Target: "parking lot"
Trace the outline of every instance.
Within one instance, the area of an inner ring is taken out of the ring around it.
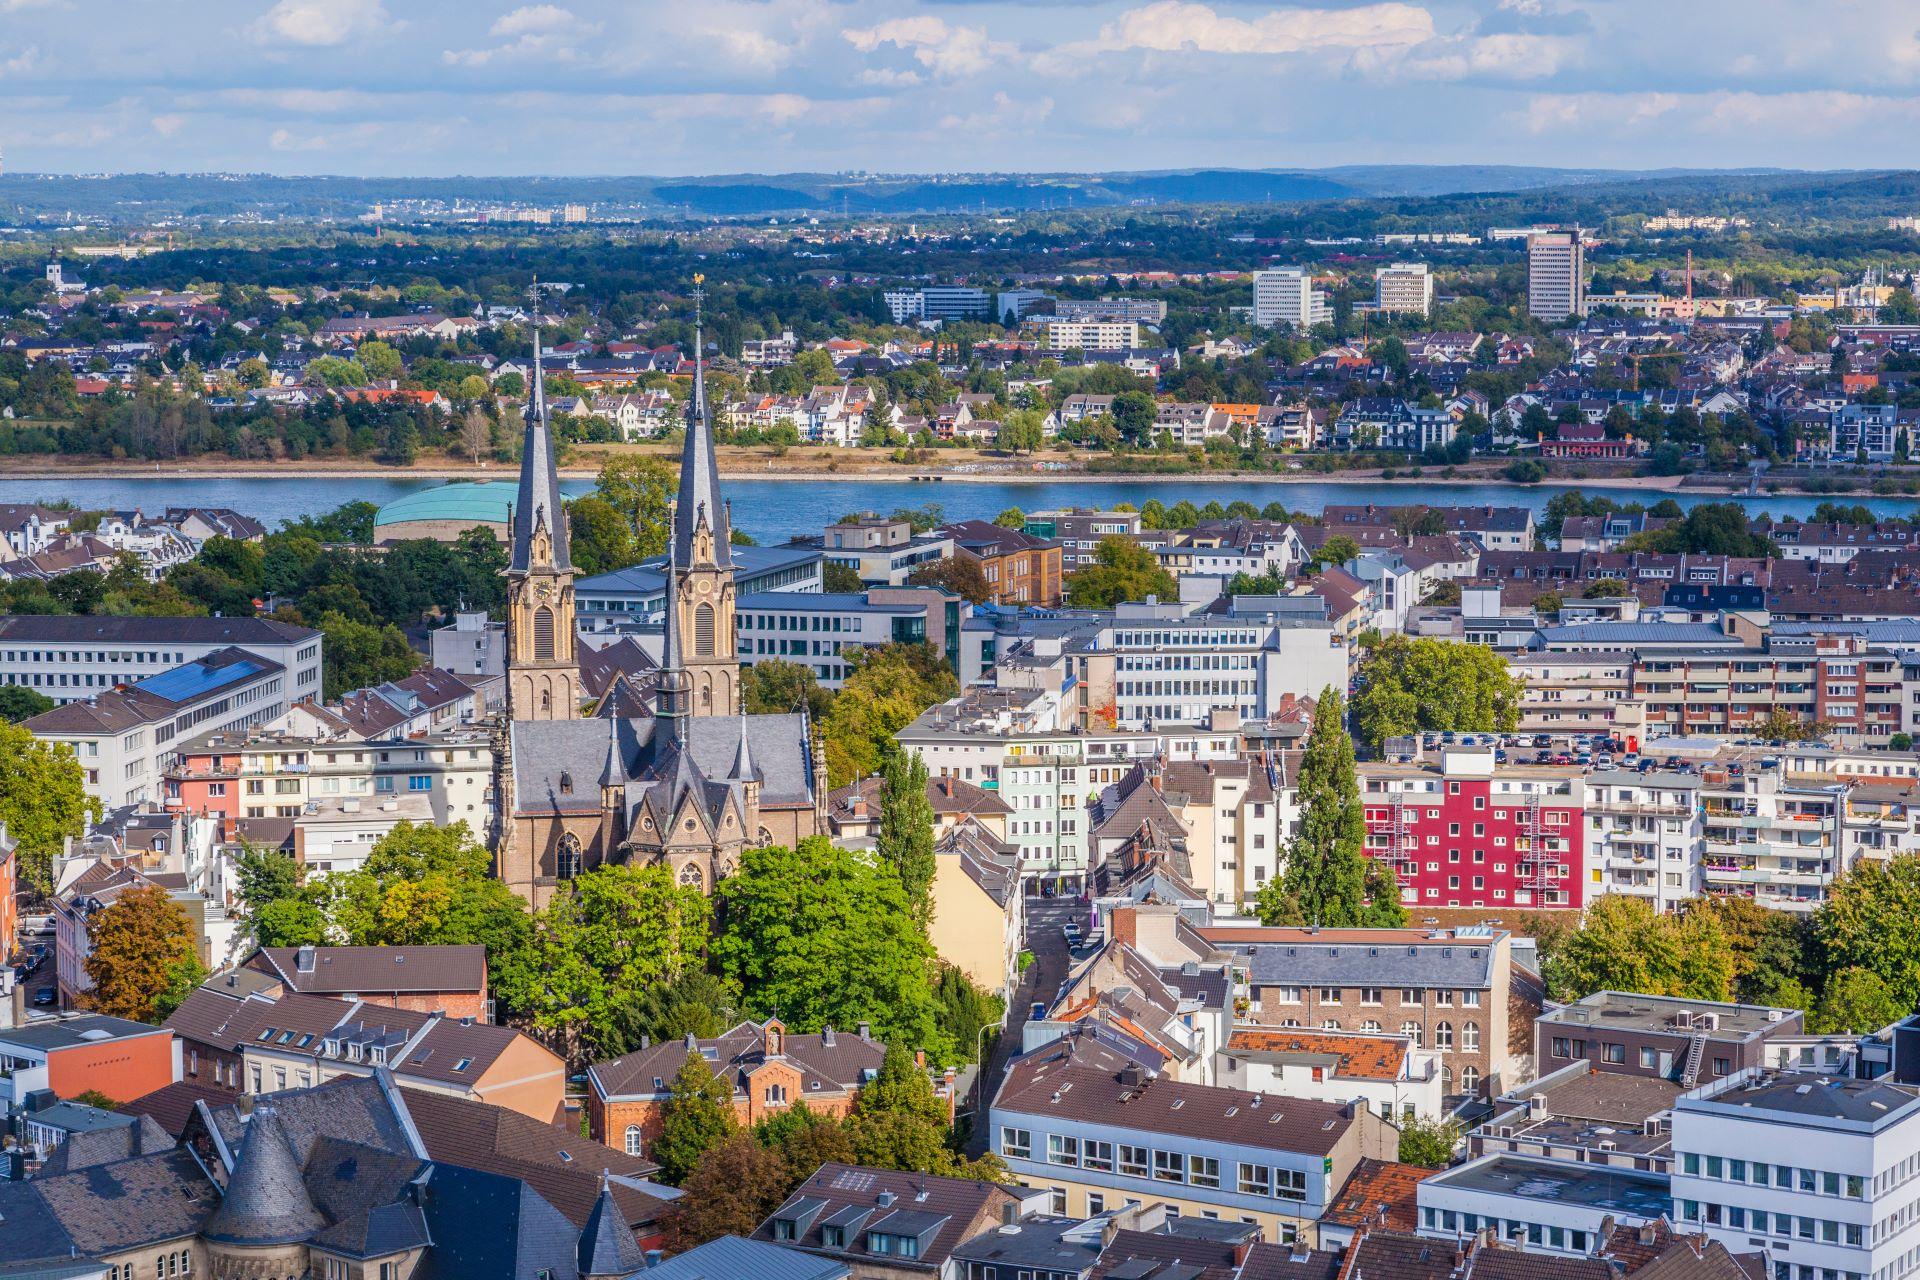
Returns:
[[[38,923],[23,920],[18,951],[11,959],[18,985],[25,989],[24,1006],[28,1013],[51,1010],[57,1003],[57,972],[54,957],[54,936],[49,925],[41,932]],[[43,996],[41,992],[54,992],[53,996]]]
[[[1431,755],[1450,748],[1491,749],[1496,763],[1572,766],[1606,769],[1614,768],[1645,772],[1662,769],[1679,772],[1695,772],[1696,762],[1677,756],[1638,751],[1634,742],[1604,735],[1430,733],[1421,735],[1417,745],[1422,754]],[[1389,743],[1388,759],[1408,759],[1415,744],[1411,738]]]

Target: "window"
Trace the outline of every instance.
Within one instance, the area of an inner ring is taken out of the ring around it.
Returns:
[[[1111,1171],[1113,1167],[1113,1143],[1088,1139],[1082,1142],[1082,1168],[1102,1171]]]
[[[578,838],[573,833],[564,833],[560,839],[556,855],[556,877],[561,880],[572,880],[581,874],[582,866],[581,846]]]
[[[1378,988],[1360,988],[1360,1003],[1364,1005],[1378,1005],[1382,1003],[1382,990]]]
[[[1274,1195],[1278,1198],[1297,1201],[1306,1199],[1306,1175],[1305,1171],[1277,1168],[1273,1169],[1275,1184]]]
[[[1480,1074],[1477,1068],[1472,1066],[1462,1067],[1459,1077],[1461,1092],[1466,1093],[1475,1093],[1480,1079]]]
[[[1422,1047],[1422,1028],[1420,1023],[1416,1021],[1404,1021],[1400,1027],[1400,1035],[1409,1037],[1414,1047],[1418,1048]]]
[[[1319,989],[1319,998],[1322,1004],[1339,1004],[1341,1000],[1341,989],[1336,987],[1324,987]]]
[[[1009,1127],[1003,1127],[1001,1135],[1001,1154],[1006,1157],[1024,1159],[1031,1158],[1031,1134],[1028,1130]]]
[[[1122,1143],[1119,1147],[1119,1173],[1143,1178],[1148,1175],[1148,1148]]]
[[[1626,1060],[1625,1046],[1617,1043],[1608,1043],[1603,1046],[1604,1060],[1609,1063],[1624,1064]]]
[[[1066,1188],[1061,1187],[1051,1188],[1050,1203],[1050,1212],[1059,1215],[1064,1215],[1068,1213]],[[1022,1275],[1030,1275],[1030,1272],[1023,1272]]]
[[[534,660],[539,661],[552,661],[555,655],[555,616],[553,610],[546,606],[542,606],[535,611],[533,622],[533,640]]]
[[[1656,1052],[1653,1048],[1643,1046],[1639,1052],[1639,1064],[1642,1069],[1655,1069],[1657,1064],[1657,1057]]]
[[[1551,1053],[1554,1058],[1569,1058],[1569,1040],[1564,1037],[1551,1037]]]
[[[1193,1155],[1188,1158],[1188,1181],[1195,1186],[1217,1188],[1220,1184],[1220,1173],[1219,1162],[1216,1158],[1197,1155]]]
[[[1436,1024],[1434,1034],[1434,1048],[1441,1050],[1449,1050],[1453,1048],[1454,1041],[1453,1028],[1450,1022],[1443,1021]]]
[[[1157,1150],[1153,1151],[1153,1176],[1157,1180],[1182,1183],[1185,1179],[1185,1161],[1182,1153]]]
[[[1079,1165],[1079,1149],[1078,1138],[1060,1135],[1048,1135],[1047,1162],[1051,1164],[1074,1166]]]
[[[1477,1052],[1480,1047],[1480,1028],[1476,1022],[1469,1021],[1464,1023],[1461,1028],[1461,1040],[1460,1046],[1463,1052]]]
[[[1242,1194],[1268,1196],[1272,1194],[1272,1183],[1271,1170],[1268,1166],[1245,1163],[1238,1164],[1238,1175],[1237,1190]]]
[[[695,614],[695,656],[713,656],[715,652],[716,615],[713,606],[708,603],[702,603],[697,608]]]

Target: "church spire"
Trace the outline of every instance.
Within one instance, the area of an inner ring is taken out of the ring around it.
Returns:
[[[667,720],[671,738],[676,744],[684,740],[684,722],[689,710],[691,684],[684,663],[680,613],[676,605],[676,588],[679,575],[678,551],[675,542],[669,539],[663,607],[664,629],[660,676],[656,685],[655,716]],[[670,519],[677,518],[677,505],[670,513]]]
[[[673,545],[683,565],[696,568],[696,535],[703,521],[712,535],[712,567],[732,569],[729,514],[721,500],[715,448],[704,380],[704,345],[701,320],[704,275],[696,275],[693,297],[696,305],[693,382],[686,409],[685,436],[677,507],[673,527]]]
[[[536,280],[530,292],[533,308],[533,376],[526,409],[519,487],[513,511],[512,542],[509,571],[525,571],[536,568],[571,569],[568,536],[548,422],[548,407],[545,400],[539,317],[539,288]]]
[[[739,781],[746,782],[755,780],[755,767],[751,758],[749,729],[744,705],[739,714],[739,742],[730,778]]]

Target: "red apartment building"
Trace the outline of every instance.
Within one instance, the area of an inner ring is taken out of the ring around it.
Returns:
[[[1584,881],[1584,786],[1577,769],[1495,765],[1492,748],[1444,748],[1439,763],[1361,764],[1359,771],[1369,857],[1391,861],[1400,882],[1403,902],[1417,918],[1420,908],[1582,908]]]

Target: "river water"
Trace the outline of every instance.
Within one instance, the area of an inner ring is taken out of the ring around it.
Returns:
[[[948,519],[990,518],[1010,506],[1028,511],[1069,506],[1106,506],[1127,501],[1137,506],[1155,497],[1169,506],[1185,497],[1198,505],[1244,499],[1258,506],[1277,501],[1291,511],[1319,512],[1327,504],[1427,502],[1438,505],[1529,505],[1539,511],[1561,489],[1551,486],[1524,486],[1501,483],[1444,484],[1415,481],[1187,481],[1177,478],[1070,481],[923,481],[868,479],[794,481],[733,479],[722,482],[737,526],[762,542],[782,541],[795,534],[819,532],[823,525],[846,513],[939,503]],[[69,499],[84,508],[140,509],[154,514],[170,505],[224,506],[255,516],[271,528],[286,520],[323,513],[352,500],[386,503],[406,494],[448,482],[440,479],[369,477],[333,478],[251,475],[243,477],[50,477],[0,480],[0,503]],[[1752,512],[1807,518],[1823,499],[1818,496],[1763,496],[1738,498]],[[1884,516],[1913,516],[1920,508],[1912,498],[1847,497],[1834,500],[1862,504]],[[1668,495],[1659,491],[1581,485],[1584,493],[1650,504]],[[1672,493],[1683,507],[1728,499],[1726,495]],[[593,482],[583,479],[562,482],[569,497],[589,491]]]

